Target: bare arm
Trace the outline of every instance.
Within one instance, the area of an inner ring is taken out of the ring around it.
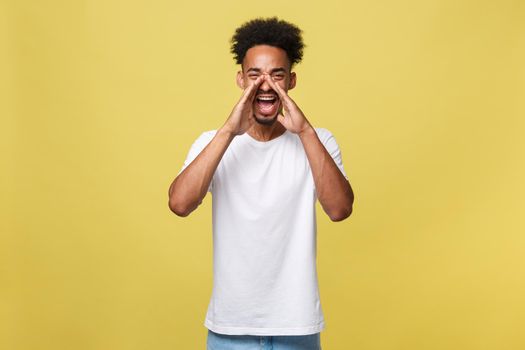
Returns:
[[[340,171],[334,160],[321,142],[313,127],[308,127],[299,135],[306,152],[312,172],[315,184],[317,196],[324,210],[332,221],[341,221],[351,215],[354,198],[354,194],[349,182]]]
[[[252,109],[255,92],[263,79],[260,77],[245,89],[239,101],[235,106],[226,122],[217,132],[211,141],[202,150],[197,156],[173,181],[168,191],[168,195],[169,199],[168,203],[170,210],[179,216],[186,217],[201,204],[206,194],[214,174],[226,150],[235,136],[242,134],[248,130],[254,122]]]
[[[298,106],[279,85],[274,82],[270,76],[266,76],[265,78],[276,92],[277,90],[283,104],[286,115],[279,113],[277,119],[290,131],[297,134],[300,138],[308,158],[314,181],[318,198],[324,210],[332,221],[341,221],[351,215],[354,199],[354,195],[350,184],[341,172],[333,159],[319,139],[315,130],[306,118]]]
[[[169,208],[176,214],[183,217],[187,216],[200,205],[207,192],[209,186],[218,165],[227,148],[233,139],[233,135],[223,128],[220,128],[213,138],[191,163],[178,175],[172,183],[169,189]]]

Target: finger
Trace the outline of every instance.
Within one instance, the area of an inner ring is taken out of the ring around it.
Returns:
[[[253,83],[248,83],[250,84],[246,87],[245,87],[241,96],[241,101],[243,101],[247,99],[250,95],[253,89]],[[258,79],[259,80],[258,78],[256,81],[256,83]]]
[[[277,120],[282,124],[284,125],[285,118],[281,112],[279,112],[277,116]]]
[[[279,85],[280,84],[275,83],[272,78],[268,75],[267,77],[266,75],[266,80],[270,85],[279,95],[283,100],[288,101],[290,100],[290,98],[287,94]]]
[[[244,101],[249,100],[247,99],[253,100],[254,95],[255,97],[255,92],[264,79],[265,78],[261,75],[252,83],[246,88],[245,89],[241,99]]]
[[[253,84],[252,86],[252,90],[250,91],[249,98],[252,103],[254,100],[259,87],[263,82],[264,80],[264,76],[260,75]]]
[[[284,104],[280,104],[282,105],[279,108],[279,109],[278,113],[284,116],[286,112],[287,115],[288,111],[287,113],[287,108],[285,108]]]

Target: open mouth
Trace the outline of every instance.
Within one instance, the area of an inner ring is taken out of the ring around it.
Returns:
[[[279,104],[279,100],[277,96],[275,95],[258,95],[255,100],[256,108],[256,109],[259,114],[266,115],[273,115],[277,113],[277,111]]]

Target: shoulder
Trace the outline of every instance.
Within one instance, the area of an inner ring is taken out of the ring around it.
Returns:
[[[315,130],[318,136],[322,143],[326,143],[333,135],[331,131],[326,128],[319,127],[315,127]]]
[[[202,142],[207,143],[214,137],[217,131],[218,130],[208,130],[201,132],[201,133],[198,137],[195,142],[202,143]]]
[[[195,138],[192,144],[191,149],[193,151],[199,151],[203,149],[213,138],[216,133],[217,130],[208,130],[200,133],[198,137]]]
[[[215,135],[217,131],[218,130],[215,129],[211,130],[204,131],[201,133],[201,137],[209,138],[213,138]]]
[[[332,135],[332,132],[326,128],[320,127],[314,127],[315,130],[319,136],[323,136]]]
[[[320,141],[330,153],[331,154],[335,154],[339,152],[339,146],[337,141],[334,135],[331,131],[326,128],[315,128],[316,131]]]

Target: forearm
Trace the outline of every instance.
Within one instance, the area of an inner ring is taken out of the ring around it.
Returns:
[[[213,138],[191,163],[178,175],[172,183],[169,189],[169,206],[172,211],[180,216],[187,216],[200,205],[207,192],[208,188],[219,163],[229,145],[235,136],[224,128],[220,128]]]
[[[344,219],[351,214],[354,197],[350,184],[341,172],[334,160],[330,155],[320,140],[314,128],[310,127],[303,132],[299,134],[302,143],[308,158],[315,184],[317,196],[324,210],[333,221],[339,221]]]

